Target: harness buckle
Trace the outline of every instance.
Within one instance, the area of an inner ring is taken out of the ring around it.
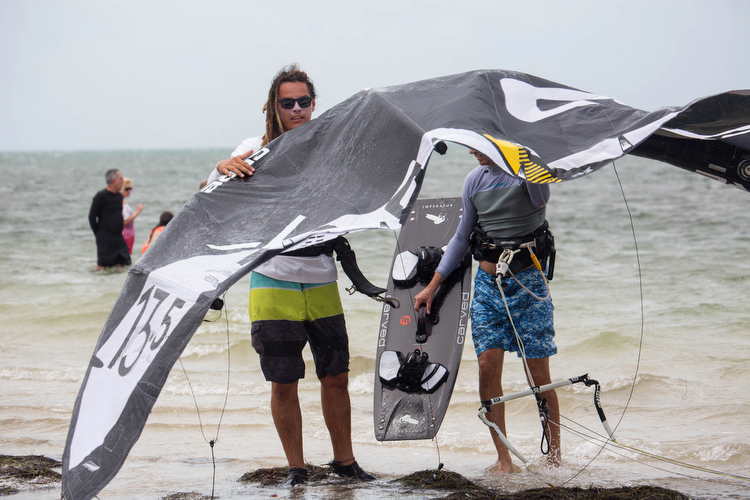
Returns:
[[[508,248],[504,248],[500,256],[496,265],[496,282],[498,287],[501,287],[501,282],[502,278],[507,276],[510,270],[510,265],[512,261],[515,254],[521,250],[511,250]]]

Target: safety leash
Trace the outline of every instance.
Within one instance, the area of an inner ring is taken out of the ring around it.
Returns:
[[[196,395],[186,369],[180,357],[178,360],[182,369],[191,392],[199,423],[200,430],[204,440],[210,447],[213,471],[212,476],[212,484],[211,499],[214,499],[215,491],[216,471],[215,446],[218,441],[220,430],[227,405],[230,386],[230,372],[231,364],[229,326],[229,321],[228,314],[224,314],[226,323],[227,343],[227,382],[224,401],[220,415],[219,421],[216,426],[216,433],[212,439],[207,439],[204,429],[204,425],[202,421]],[[225,307],[226,291],[222,299],[218,298],[214,300],[210,307],[211,310],[226,311]],[[204,322],[215,322],[218,318],[211,321],[203,319]]]

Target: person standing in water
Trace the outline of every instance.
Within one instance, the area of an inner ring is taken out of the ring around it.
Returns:
[[[465,177],[462,198],[463,216],[455,235],[450,241],[431,281],[424,290],[415,296],[415,309],[425,306],[429,315],[436,290],[456,267],[469,247],[480,262],[474,283],[474,294],[471,305],[472,336],[478,360],[480,400],[487,400],[502,396],[502,374],[505,351],[516,352],[523,357],[535,386],[551,383],[549,357],[558,351],[554,342],[553,307],[544,275],[535,266],[527,250],[523,249],[513,257],[509,273],[498,276],[497,262],[501,249],[500,241],[516,240],[522,243],[538,240],[547,234],[546,206],[550,194],[548,185],[532,184],[510,176],[486,156],[475,150],[470,150],[480,164]],[[547,459],[548,465],[557,466],[561,461],[558,399],[555,390],[541,393],[548,407],[545,430],[549,445]],[[495,471],[499,473],[513,472],[510,452],[496,434],[490,430],[498,458]],[[504,404],[494,405],[486,415],[506,435]],[[537,248],[539,260],[543,260],[546,249]],[[506,303],[513,315],[512,323],[506,311]],[[520,348],[514,330],[518,331],[522,344]]]
[[[106,188],[96,193],[92,201],[88,217],[91,228],[95,236],[97,248],[97,271],[107,268],[129,266],[131,262],[130,253],[122,233],[124,220],[122,215],[123,197],[120,193],[124,180],[119,170],[110,168],[105,174]]]
[[[347,331],[337,283],[337,271],[333,257],[322,249],[319,254],[299,256],[285,254],[274,257],[254,270],[250,280],[249,311],[252,324],[252,345],[260,356],[260,365],[266,379],[271,382],[271,413],[290,468],[285,484],[290,487],[307,482],[308,475],[303,453],[302,417],[298,393],[298,382],[306,373],[301,351],[309,342],[321,388],[321,400],[324,419],[329,432],[333,450],[332,468],[338,475],[365,481],[375,480],[374,476],[363,470],[355,460],[351,436],[351,407],[348,389],[349,356]],[[244,161],[253,153],[284,133],[310,121],[315,107],[316,90],[307,74],[294,64],[279,71],[273,81],[263,110],[266,115],[266,130],[264,135],[247,139],[234,151],[231,158],[218,163],[207,180],[209,185],[220,176],[232,173],[240,177],[253,176],[254,168]]]
[[[132,256],[132,250],[135,239],[134,222],[135,218],[141,213],[145,205],[138,204],[135,210],[127,203],[127,199],[130,195],[133,188],[132,180],[129,178],[124,178],[121,193],[123,197],[122,214],[124,221],[123,236],[128,246],[129,252]]]
[[[154,242],[174,216],[173,216],[172,212],[166,211],[160,215],[160,219],[158,224],[151,230],[148,237],[146,241],[142,247],[142,254],[146,252],[146,251]]]

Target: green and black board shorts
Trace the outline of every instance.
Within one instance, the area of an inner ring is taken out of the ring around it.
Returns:
[[[304,347],[309,342],[318,378],[322,380],[327,374],[338,375],[348,371],[349,357],[345,320],[337,283],[300,283],[273,279],[259,273],[253,272],[250,279],[249,313],[252,324],[252,345],[260,357],[260,364],[266,380],[279,383],[293,383],[305,376],[305,365],[301,354]]]

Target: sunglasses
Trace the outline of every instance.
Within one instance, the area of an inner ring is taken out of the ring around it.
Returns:
[[[128,188],[124,188],[124,191],[130,191],[134,188],[130,187],[126,187]]]
[[[300,108],[307,108],[311,106],[312,102],[312,98],[309,96],[304,96],[297,99],[289,98],[281,98],[278,102],[283,109],[289,110],[294,108],[295,104],[299,104]]]

